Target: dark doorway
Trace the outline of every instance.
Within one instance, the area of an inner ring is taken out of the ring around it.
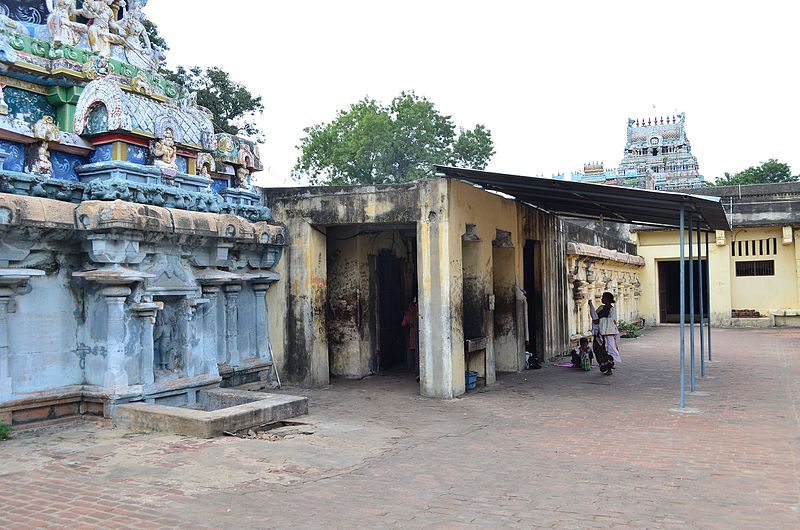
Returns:
[[[404,337],[404,331],[401,325],[405,309],[405,276],[403,264],[403,260],[388,253],[381,253],[376,259],[377,293],[377,311],[378,349],[373,370],[377,372],[381,372],[391,368],[402,367],[406,361],[406,341]]]
[[[523,280],[524,288],[527,298],[527,308],[528,340],[526,344],[526,350],[536,354],[539,359],[543,361],[542,324],[542,292],[540,272],[541,268],[538,242],[533,240],[526,240],[523,252]]]
[[[680,260],[658,261],[659,323],[680,323]],[[693,260],[691,264],[694,276],[694,302],[695,322],[699,322],[700,304],[699,271],[698,263]],[[703,259],[703,295],[705,315],[708,315],[708,272],[705,259]],[[685,316],[687,323],[690,317],[689,308],[689,262],[686,262],[685,285],[687,310]]]

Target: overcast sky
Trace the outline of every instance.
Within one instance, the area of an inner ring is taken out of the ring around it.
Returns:
[[[412,90],[431,99],[443,113],[450,114],[456,124],[470,128],[480,122],[492,130],[496,152],[487,169],[531,176],[579,170],[584,162],[599,161],[616,168],[623,154],[627,118],[685,111],[687,132],[702,173],[709,179],[775,158],[790,163],[795,174],[800,172],[800,115],[798,1],[681,1],[656,2],[594,1],[527,2],[496,0],[489,2],[427,0],[379,1],[150,0],[145,10],[169,43],[168,65],[220,66],[261,97],[266,109],[260,123],[268,138],[261,151],[266,169],[259,185],[292,185],[289,175],[298,155],[296,148],[304,127],[333,119],[337,111],[367,95],[386,103],[402,90]]]

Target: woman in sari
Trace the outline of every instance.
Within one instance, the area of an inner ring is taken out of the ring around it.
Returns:
[[[613,294],[609,292],[604,292],[601,299],[602,304],[596,312],[590,300],[590,312],[592,319],[593,347],[601,372],[606,375],[612,375],[615,362],[621,362],[621,357],[618,349],[619,331],[617,325],[617,314],[614,305],[615,300]]]

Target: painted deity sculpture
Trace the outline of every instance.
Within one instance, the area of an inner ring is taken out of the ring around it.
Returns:
[[[53,42],[57,45],[65,44],[74,46],[81,40],[81,35],[87,33],[88,29],[86,25],[76,22],[72,20],[79,12],[75,5],[75,0],[48,0],[47,6],[50,13],[47,19],[47,24],[53,38]]]
[[[177,155],[177,149],[174,142],[172,129],[168,128],[164,134],[164,138],[156,142],[154,148],[153,153],[155,157],[154,164],[157,166],[177,170],[178,168],[176,163]]]
[[[249,176],[249,171],[244,167],[239,167],[236,171],[234,182],[234,187],[241,189],[249,189],[249,184],[248,180]]]
[[[89,43],[92,50],[104,57],[110,57],[112,52],[112,44],[122,44],[123,40],[118,34],[120,29],[114,18],[114,13],[110,6],[113,0],[86,0],[83,4],[82,9],[75,11],[90,21],[88,28]]]
[[[31,127],[34,137],[42,140],[58,142],[61,141],[61,132],[51,116],[45,115]]]
[[[50,160],[50,155],[48,149],[48,145],[46,141],[42,141],[37,151],[37,157],[30,166],[29,172],[38,176],[48,177],[52,176],[52,164]]]
[[[144,17],[142,10],[142,3],[138,0],[133,0],[129,9],[119,24],[120,31],[126,51],[126,56],[129,62],[136,66],[150,70],[156,70],[158,65],[156,53],[151,43],[145,27],[142,21]]]

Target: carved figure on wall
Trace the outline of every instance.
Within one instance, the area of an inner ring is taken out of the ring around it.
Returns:
[[[72,20],[79,12],[75,5],[75,0],[47,0],[47,7],[50,13],[47,19],[47,25],[52,35],[53,41],[56,46],[63,44],[74,46],[80,41],[82,34],[87,33],[88,29],[86,25]]]
[[[149,96],[153,94],[153,89],[152,85],[146,76],[143,70],[140,70],[134,78],[132,79],[131,84],[132,88],[135,92]]]
[[[155,157],[154,164],[157,166],[177,170],[178,168],[176,163],[177,155],[177,149],[173,137],[173,132],[171,128],[167,128],[162,139],[156,142],[153,151]]]
[[[0,84],[0,115],[8,115],[9,111],[9,108],[4,98],[4,94],[3,89],[4,89],[6,85]]]
[[[110,5],[113,0],[85,0],[81,9],[75,11],[89,21],[88,28],[89,43],[92,50],[104,57],[110,57],[112,53],[112,44],[123,44],[123,39],[118,35],[113,32],[120,33],[120,29],[114,18],[114,14]]]
[[[48,145],[46,141],[42,141],[37,150],[37,156],[29,168],[29,173],[35,174],[35,175],[49,178],[52,174],[52,164],[50,160],[50,155],[48,149]]]
[[[233,187],[241,189],[249,189],[248,177],[250,176],[248,169],[240,166],[236,171],[234,178]]]
[[[170,361],[172,354],[172,337],[173,333],[172,324],[163,310],[158,313],[154,330],[154,361],[157,369],[168,370],[170,367]]]
[[[61,141],[61,132],[51,116],[45,115],[38,121],[32,125],[32,131],[35,138],[48,141],[59,142]]]
[[[145,27],[142,22],[144,15],[142,11],[142,3],[138,0],[133,0],[123,19],[119,23],[120,34],[122,38],[122,43],[126,50],[126,56],[129,62],[134,65],[149,70],[156,70],[158,65],[158,58],[150,40]]]

